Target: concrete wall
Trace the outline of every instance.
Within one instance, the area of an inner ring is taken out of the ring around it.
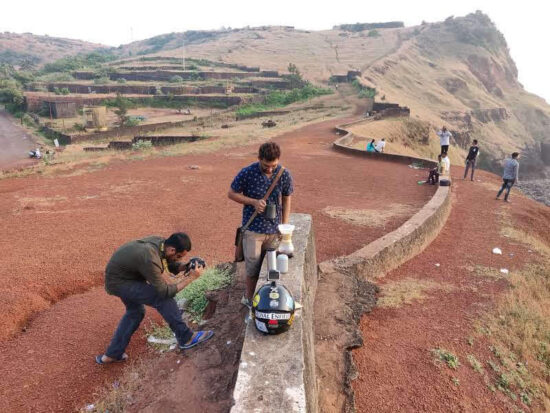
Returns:
[[[313,312],[317,281],[317,272],[315,246],[311,216],[304,214],[291,214],[291,223],[297,226],[292,239],[295,249],[294,257],[289,260],[289,272],[281,276],[281,281],[292,293],[296,301],[303,305],[303,309],[297,311],[295,320],[289,331],[278,335],[269,336],[258,332],[252,321],[247,324],[236,384],[233,392],[234,404],[230,413],[269,412],[316,412],[318,408],[315,370]],[[266,283],[266,266],[264,262],[258,286]]]
[[[351,277],[358,280],[372,280],[382,276],[418,254],[437,236],[444,225],[451,209],[451,194],[450,187],[438,187],[432,199],[400,227],[354,252],[348,255],[325,261],[319,264],[319,276],[325,279],[347,280]],[[327,382],[320,379],[318,387],[325,386],[326,391],[322,393],[321,403],[345,397],[343,411],[355,411],[353,390],[351,386],[356,371],[351,354],[351,350],[363,344],[358,328],[343,332],[338,340],[324,341],[324,350],[328,352],[323,362],[327,366],[337,366],[336,370],[323,373],[332,375],[332,379]],[[393,162],[422,164],[429,167],[436,164],[432,160],[381,153],[372,154],[362,150],[346,147],[353,139],[353,134],[347,132],[345,128],[366,120],[362,120],[337,127],[337,131],[344,135],[334,143],[334,149],[358,157],[370,157],[374,155],[377,159],[383,159]],[[327,322],[338,323],[338,311],[342,311],[339,305],[333,310],[334,316]],[[359,315],[355,322],[359,323]]]

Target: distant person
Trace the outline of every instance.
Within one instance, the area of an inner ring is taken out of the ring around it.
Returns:
[[[372,139],[371,142],[368,143],[366,149],[367,152],[379,152],[376,150],[375,143],[375,139]]]
[[[445,153],[441,155],[441,163],[440,174],[443,175],[450,175],[450,161],[447,154]]]
[[[514,184],[519,182],[518,178],[519,174],[519,161],[518,163],[519,153],[515,152],[511,154],[511,158],[505,160],[503,174],[502,178],[503,180],[503,184],[498,193],[496,199],[498,200],[503,191],[506,189],[506,193],[504,197],[504,202],[510,202],[508,199],[511,189]]]
[[[452,134],[447,130],[445,126],[443,126],[441,131],[437,132],[437,134],[440,138],[441,152],[442,155],[448,153],[449,143],[452,136]]]
[[[466,179],[468,172],[468,171],[471,166],[471,181],[474,181],[474,172],[476,164],[477,157],[479,153],[478,141],[474,139],[472,143],[472,146],[470,146],[468,154],[465,161],[465,167],[464,178],[462,179]]]
[[[155,308],[161,315],[174,333],[180,349],[188,349],[208,340],[214,335],[213,331],[191,331],[182,318],[182,313],[173,297],[193,280],[201,275],[204,263],[194,264],[197,259],[192,259],[186,264],[180,261],[191,249],[191,239],[184,233],[174,233],[168,239],[158,236],[151,236],[124,244],[114,252],[105,269],[105,288],[108,294],[118,296],[126,308],[126,312],[122,318],[107,349],[104,354],[96,356],[96,363],[103,364],[125,361],[128,357],[125,351],[133,334],[138,328],[145,315],[144,304]],[[187,277],[173,283],[167,283],[164,277],[167,271],[176,274],[184,271]]]
[[[37,148],[34,150],[29,151],[29,157],[39,159],[43,156],[42,155],[40,149],[41,148]]]
[[[442,168],[442,156],[438,154],[438,163],[435,168],[434,168],[430,170],[427,182],[432,185],[435,185],[439,180],[439,176],[441,172]]]
[[[375,148],[377,152],[382,153],[384,152],[384,149],[386,145],[385,139],[383,138],[376,144]]]

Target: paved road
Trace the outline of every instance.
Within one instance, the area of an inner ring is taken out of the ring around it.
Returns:
[[[32,136],[12,121],[14,120],[6,113],[4,109],[0,109],[0,169],[5,169],[16,165],[22,161],[28,159],[27,152],[37,146],[33,142]]]

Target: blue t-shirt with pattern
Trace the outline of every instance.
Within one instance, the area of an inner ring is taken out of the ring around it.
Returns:
[[[261,171],[260,162],[255,162],[241,170],[234,179],[231,185],[232,190],[254,199],[262,199],[281,168],[280,164],[273,173],[270,179]],[[257,233],[266,234],[273,234],[278,232],[277,226],[281,223],[282,217],[282,196],[290,196],[293,192],[293,180],[289,171],[286,168],[279,181],[270,195],[266,203],[270,204],[275,204],[277,213],[275,219],[267,219],[264,214],[258,214],[248,228],[250,230]],[[246,224],[256,209],[250,205],[245,205],[243,209],[242,226]]]

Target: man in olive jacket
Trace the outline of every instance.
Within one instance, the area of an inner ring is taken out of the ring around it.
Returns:
[[[181,349],[187,349],[207,340],[213,336],[213,331],[191,331],[182,319],[180,310],[173,297],[192,281],[200,276],[202,269],[198,264],[190,268],[189,263],[184,264],[181,260],[191,249],[191,240],[185,233],[174,233],[168,239],[158,236],[152,236],[128,242],[116,250],[107,265],[105,272],[105,288],[108,293],[119,297],[125,306],[126,310],[105,353],[96,357],[97,364],[105,364],[128,359],[125,350],[133,334],[139,326],[145,315],[144,304],[155,308],[162,316],[174,333]],[[164,278],[168,270],[174,274],[186,271],[186,277],[174,283],[168,281]]]

